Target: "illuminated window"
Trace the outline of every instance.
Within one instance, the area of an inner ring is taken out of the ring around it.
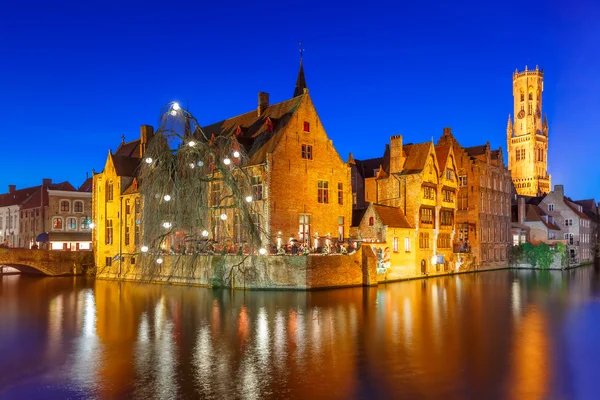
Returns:
[[[442,191],[443,199],[444,202],[453,202],[454,200],[454,192],[450,190],[443,189]]]
[[[131,208],[130,199],[127,199],[125,202],[125,214],[128,216],[130,213],[131,212]]]
[[[299,230],[300,240],[304,243],[309,243],[310,241],[310,215],[308,214],[300,214],[299,217]]]
[[[462,175],[460,176],[459,177],[459,186],[462,187],[467,187],[468,182],[467,175]]]
[[[369,217],[369,226],[373,226],[374,224],[374,217]]]
[[[410,252],[411,248],[410,247],[410,238],[406,237],[404,240],[404,246],[405,252]]]
[[[453,224],[453,212],[448,210],[444,210],[440,211],[440,222],[442,226],[452,226]]]
[[[125,226],[125,244],[127,247],[130,243],[130,228],[129,226]]]
[[[310,123],[306,121],[305,120],[303,126],[304,132],[309,132],[310,130]]]
[[[63,228],[63,219],[60,217],[54,217],[53,220],[52,227],[53,225],[53,230],[62,230]],[[10,228],[10,226],[7,227]]]
[[[345,217],[341,216],[339,217],[338,218],[338,239],[341,243],[344,239],[344,218]]]
[[[213,182],[212,184],[211,197],[211,205],[214,207],[219,205],[221,200],[221,184],[217,182]]]
[[[338,203],[339,205],[343,205],[343,183],[338,183]]]
[[[393,240],[393,252],[398,252],[399,241],[397,237],[394,237]]]

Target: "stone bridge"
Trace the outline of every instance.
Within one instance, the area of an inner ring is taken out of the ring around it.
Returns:
[[[0,248],[0,266],[8,266],[16,269],[24,273],[40,273],[46,275],[55,276],[81,274],[88,268],[94,265],[93,251],[68,251],[46,250],[34,249],[36,250],[20,249],[12,249]]]

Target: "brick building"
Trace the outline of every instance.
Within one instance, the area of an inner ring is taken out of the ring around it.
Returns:
[[[457,185],[456,166],[452,146],[443,146],[436,150],[432,142],[402,145],[402,135],[391,136],[390,142],[381,158],[362,161],[350,158],[349,163],[353,171],[353,180],[357,184],[353,191],[358,192],[359,188],[364,187],[364,202],[374,204],[365,211],[356,210],[356,214],[361,216],[360,221],[356,217],[353,231],[357,240],[371,242],[375,238],[379,240],[386,240],[385,246],[393,248],[391,256],[390,273],[395,277],[409,277],[453,268],[453,251],[452,247]],[[392,213],[382,206],[395,208],[412,231],[409,235],[403,222],[390,225],[381,217],[382,211]],[[396,236],[392,237],[372,235],[374,231],[389,232],[385,226],[405,229]],[[366,228],[374,224],[379,226]]]
[[[510,172],[504,164],[502,149],[491,150],[489,143],[478,146],[463,148],[454,137],[450,128],[444,128],[443,134],[438,141],[438,146],[451,146],[455,154],[458,174],[458,192],[455,225],[456,233],[454,243],[458,246],[468,247],[475,258],[475,264],[484,267],[505,265],[508,259],[508,250],[511,243],[510,231],[511,221],[511,196],[513,189]]]
[[[327,135],[307,89],[303,67],[301,62],[293,98],[271,105],[268,93],[259,92],[257,109],[202,127],[205,137],[235,134],[239,144],[248,154],[248,162],[243,167],[253,180],[254,201],[259,213],[263,245],[276,246],[283,238],[283,245],[291,238],[315,247],[322,247],[328,242],[344,241],[348,237],[352,212],[350,168],[340,157]],[[94,176],[94,220],[97,224],[94,242],[97,266],[111,266],[116,259],[120,268],[133,263],[138,243],[140,218],[134,217],[143,202],[137,193],[137,169],[147,143],[152,135],[152,127],[142,127],[141,140],[122,144],[114,155],[110,152],[104,171]],[[225,237],[237,239],[234,208],[221,211],[227,214],[227,219],[211,218],[211,239],[218,241]],[[134,239],[124,243],[134,233]],[[218,185],[211,185],[212,192]],[[129,215],[127,222],[122,218]]]

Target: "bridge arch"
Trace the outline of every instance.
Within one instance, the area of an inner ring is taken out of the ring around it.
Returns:
[[[4,265],[29,273],[39,273],[50,276],[72,275],[82,272],[85,267],[93,266],[94,263],[92,251],[60,251],[56,250],[26,249],[0,249],[0,265]]]

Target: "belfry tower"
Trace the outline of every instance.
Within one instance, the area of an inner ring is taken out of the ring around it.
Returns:
[[[533,70],[515,71],[513,77],[514,122],[508,117],[507,135],[508,155],[508,165],[517,193],[521,195],[535,196],[550,192],[551,186],[551,178],[547,171],[548,135],[548,126],[546,114],[542,119],[543,70],[537,69]]]

